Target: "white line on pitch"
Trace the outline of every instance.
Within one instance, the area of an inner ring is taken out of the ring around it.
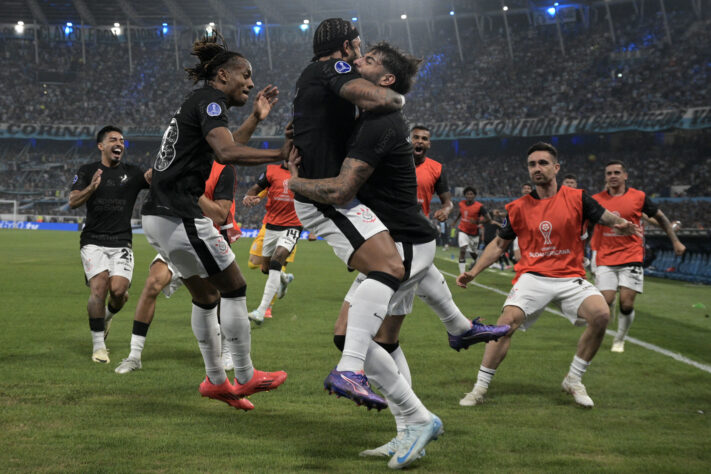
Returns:
[[[686,364],[697,368],[706,372],[711,373],[711,366],[694,361],[678,353],[673,352],[650,343],[628,336],[625,341],[669,357]],[[490,291],[506,296],[507,292],[472,281],[471,284]],[[567,319],[563,313],[549,307],[545,309],[547,311]],[[444,271],[440,269],[441,273],[450,277],[456,278],[458,276]],[[615,336],[616,332],[608,329],[605,333],[611,336]],[[448,259],[437,257],[443,260],[452,261]],[[501,273],[494,270],[492,271],[496,273]]]

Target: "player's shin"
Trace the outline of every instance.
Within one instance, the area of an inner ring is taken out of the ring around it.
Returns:
[[[226,375],[220,360],[220,327],[217,320],[217,302],[210,305],[205,305],[199,304],[193,301],[192,310],[191,323],[194,334],[197,339],[200,350],[203,357],[207,376],[212,384],[217,385],[224,383],[226,379]]]
[[[228,294],[222,294],[221,303],[221,314],[222,328],[225,334],[225,341],[229,348],[233,360],[236,380],[241,384],[247,383],[252,377],[254,373],[251,357],[251,338],[250,327],[246,302],[246,286]]]

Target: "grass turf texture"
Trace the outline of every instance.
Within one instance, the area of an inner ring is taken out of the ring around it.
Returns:
[[[250,397],[257,408],[248,414],[199,396],[197,388],[205,373],[190,325],[190,297],[183,288],[170,299],[160,298],[143,355],[143,370],[125,375],[114,374],[114,368],[128,354],[133,312],[154,253],[141,234],[134,237],[136,267],[130,301],[114,320],[108,342],[111,364],[93,364],[85,305],[89,291],[84,285],[76,233],[1,230],[0,237],[2,312],[0,338],[0,466],[2,471],[65,472],[295,472],[386,472],[386,460],[358,458],[358,451],[383,444],[396,434],[390,412],[369,412],[351,402],[326,396],[321,383],[339,357],[332,343],[332,326],[343,297],[353,279],[324,242],[301,242],[291,271],[297,276],[286,297],[274,305],[274,318],[252,332],[252,358],[260,370],[286,370],[290,376],[279,390]],[[409,361],[417,394],[443,421],[446,435],[427,447],[427,456],[411,467],[420,472],[707,472],[711,461],[711,374],[628,343],[624,354],[611,354],[609,335],[583,380],[596,404],[593,410],[580,409],[560,388],[581,331],[560,317],[546,313],[530,331],[515,335],[509,354],[491,384],[485,405],[463,408],[457,401],[472,388],[485,346],[478,345],[460,353],[450,350],[442,324],[419,300],[402,330],[401,341]],[[637,318],[630,335],[710,365],[711,291],[706,287],[649,278],[637,303]],[[495,321],[504,297],[477,287],[461,290],[447,277],[455,299],[466,314]],[[248,281],[248,308],[253,309],[260,300],[266,276],[246,268],[249,238],[235,244],[236,254]],[[511,276],[488,271],[476,281],[508,292]],[[451,252],[440,252],[437,264],[445,273],[457,273],[456,263],[448,261]],[[701,301],[709,310],[691,308]]]

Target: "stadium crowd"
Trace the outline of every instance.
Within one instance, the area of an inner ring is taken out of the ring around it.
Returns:
[[[709,105],[711,74],[711,20],[697,21],[692,15],[671,12],[668,19],[673,44],[667,44],[660,15],[616,21],[614,42],[605,18],[592,19],[588,29],[577,23],[562,23],[565,55],[560,51],[555,25],[511,28],[511,40],[515,60],[511,62],[504,29],[496,25],[479,30],[471,20],[459,23],[465,61],[460,60],[450,20],[434,20],[426,31],[417,31],[423,25],[413,23],[413,50],[426,59],[404,112],[411,123],[429,123],[479,119],[582,115],[600,112],[638,111]],[[83,124],[145,127],[154,138],[148,141],[130,140],[127,159],[143,167],[151,166],[157,146],[156,140],[174,112],[171,108],[192,88],[182,68],[193,63],[182,44],[177,62],[171,37],[134,42],[130,50],[133,67],[129,68],[126,43],[86,43],[84,61],[80,42],[40,42],[37,62],[33,42],[0,37],[0,77],[5,91],[0,97],[0,123]],[[592,192],[602,188],[602,165],[612,159],[623,159],[630,170],[631,184],[654,196],[675,197],[711,196],[711,133],[697,131],[669,144],[659,143],[657,134],[629,134],[623,146],[561,148],[563,172],[577,174],[580,186]],[[20,199],[31,212],[82,216],[82,210],[73,212],[57,202],[65,200],[68,186],[78,166],[95,158],[94,143],[1,141],[0,146],[0,199]],[[528,179],[519,165],[521,146],[495,150],[474,140],[435,142],[431,155],[445,164],[452,191],[471,185],[478,189],[480,197],[517,197],[521,183]],[[289,121],[296,77],[311,57],[311,34],[278,27],[270,32],[271,50],[266,52],[264,36],[242,35],[238,49],[251,60],[257,89],[272,82],[281,88],[280,102],[264,124],[278,131]],[[693,226],[708,227],[711,222],[711,207],[708,203],[687,201],[674,216]],[[241,168],[238,198],[256,180],[261,170]],[[259,223],[262,209],[237,207],[240,220],[250,225]],[[406,48],[401,30],[384,28],[381,37]],[[244,110],[230,110],[231,121],[238,124],[244,118]],[[366,43],[379,38],[363,29]],[[186,44],[192,39],[186,31],[178,41]]]
[[[554,26],[517,28],[511,32],[515,62],[510,60],[504,29],[493,28],[480,36],[471,21],[460,27],[465,60],[460,60],[450,22],[436,21],[430,35],[415,31],[413,49],[426,59],[405,113],[411,121],[445,122],[477,119],[538,117],[549,115],[576,116],[601,112],[633,112],[708,105],[711,80],[711,20],[696,21],[689,15],[671,14],[669,21],[673,44],[667,45],[659,16],[642,20],[619,22],[614,43],[606,23],[602,18],[585,29],[579,23],[563,24],[565,55],[560,51]],[[6,88],[0,100],[0,122],[64,124],[81,123],[129,125],[135,127],[163,128],[173,112],[170,104],[176,103],[191,89],[182,69],[194,60],[183,53],[176,62],[173,42],[168,39],[132,43],[131,54],[133,68],[129,68],[126,43],[86,43],[86,64],[82,63],[82,45],[78,42],[42,42],[39,47],[39,64],[35,64],[33,42],[9,38],[0,39],[0,79]],[[296,79],[303,65],[310,59],[310,35],[276,30],[270,34],[272,46],[266,55],[264,37],[244,37],[237,48],[252,62],[257,88],[273,83],[282,89],[281,103],[290,105]],[[289,119],[290,107],[280,106],[267,122],[282,128]],[[404,47],[402,34],[384,31],[383,38]],[[181,42],[191,39],[182,34]]]

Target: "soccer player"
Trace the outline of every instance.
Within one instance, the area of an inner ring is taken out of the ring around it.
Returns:
[[[250,246],[248,264],[248,269],[253,270],[259,268],[264,273],[268,275],[269,271],[269,259],[262,256],[262,251],[265,233],[266,233],[266,214],[262,221],[262,225],[256,237]],[[254,206],[264,199],[267,195],[268,189],[264,189],[255,196],[245,195],[242,202],[246,206]],[[282,272],[285,271],[287,263],[294,263],[298,242],[286,259]],[[277,298],[275,296],[265,312],[264,318],[268,319],[272,317],[272,305]],[[280,290],[287,288],[282,288],[280,285]],[[281,293],[282,297],[286,293]],[[292,274],[289,278],[293,278]]]
[[[324,204],[336,204],[352,200],[355,196],[379,216],[396,242],[408,272],[405,280],[394,295],[387,309],[388,316],[378,332],[395,333],[395,344],[371,342],[365,361],[365,372],[387,397],[398,424],[398,436],[389,443],[374,450],[363,451],[362,455],[392,456],[388,464],[391,468],[401,468],[419,458],[421,449],[441,432],[441,421],[427,411],[410,387],[409,370],[401,370],[395,358],[405,358],[397,346],[397,333],[404,317],[411,309],[417,285],[428,277],[430,282],[442,295],[440,275],[432,264],[435,250],[435,231],[420,210],[417,200],[417,182],[407,128],[401,113],[377,114],[366,112],[359,119],[347,156],[337,177],[315,180],[298,178],[298,169],[290,164],[293,176],[290,186],[309,198]],[[407,56],[385,43],[379,43],[355,63],[361,75],[376,84],[391,87],[402,95],[408,92],[414,79],[420,60]],[[461,316],[464,328],[455,339],[459,348],[467,347],[481,336],[481,325],[476,326],[459,313],[451,317]],[[350,318],[347,303],[337,321],[334,341],[339,348],[343,349],[346,337],[345,320]],[[368,279],[362,272],[356,279],[346,298],[347,302],[353,303],[356,292]],[[337,385],[333,391],[341,394]],[[436,272],[434,279],[430,276],[432,271]],[[503,328],[501,335],[509,329]]]
[[[472,270],[458,276],[457,284],[463,288],[501,255],[513,239],[518,236],[522,257],[515,267],[514,285],[505,302],[497,324],[510,324],[511,331],[497,342],[487,344],[474,389],[459,402],[464,406],[481,404],[496,370],[505,357],[515,329],[532,325],[551,301],[558,302],[567,317],[574,319],[576,315],[586,320],[587,325],[578,342],[577,349],[568,373],[562,383],[562,388],[573,396],[576,403],[585,407],[593,407],[593,400],[589,397],[581,379],[602,342],[609,319],[609,308],[599,291],[585,279],[585,271],[582,265],[583,255],[583,242],[580,238],[581,224],[586,220],[613,228],[621,234],[630,235],[642,232],[635,224],[609,212],[582,191],[563,186],[558,188],[556,178],[560,168],[556,149],[550,144],[539,142],[530,147],[527,154],[528,171],[536,190],[508,204],[508,220],[495,239],[486,248]]]
[[[612,352],[624,353],[624,340],[635,317],[634,304],[636,295],[643,292],[643,270],[644,250],[643,239],[638,235],[620,236],[606,229],[597,228],[593,234],[590,247],[596,250],[595,263],[595,285],[602,293],[613,313],[616,295],[619,290],[619,304],[618,329],[611,348]],[[664,230],[672,243],[676,255],[682,256],[686,249],[675,234],[672,224],[666,216],[644,192],[627,186],[628,174],[623,162],[615,160],[608,163],[605,168],[606,189],[593,196],[603,207],[621,217],[638,224],[643,216],[647,216]]]
[[[479,226],[491,220],[490,214],[482,204],[475,200],[477,193],[475,188],[468,186],[464,190],[465,199],[458,202],[459,209],[459,213],[455,219],[453,224],[462,219],[458,227],[459,232],[458,243],[460,249],[459,260],[459,268],[461,274],[466,270],[466,255],[467,249],[473,260],[472,266],[476,262],[477,258],[477,251],[479,243]]]
[[[171,264],[158,254],[151,263],[148,276],[138,301],[134,317],[129,356],[123,360],[115,369],[116,374],[125,374],[142,368],[142,355],[148,330],[154,317],[157,297],[162,291],[168,299],[182,284],[179,273]],[[198,201],[203,214],[211,219],[216,228],[220,231],[227,242],[231,243],[237,240],[240,234],[240,229],[234,218],[234,198],[237,180],[234,165],[224,165],[214,162],[212,166],[211,173],[206,183],[205,193]],[[223,365],[227,371],[232,363],[229,351],[225,352],[226,344],[223,344]]]
[[[296,84],[297,91],[293,104],[293,140],[302,157],[300,175],[309,179],[331,178],[338,175],[346,154],[348,140],[354,128],[357,112],[356,106],[367,111],[389,111],[401,109],[405,101],[403,96],[389,88],[379,87],[364,79],[355,71],[351,63],[361,56],[359,32],[351,22],[340,18],[330,18],[321,22],[314,33],[313,45],[314,59],[302,72]],[[394,243],[380,219],[366,206],[356,200],[340,202],[336,205],[325,205],[305,196],[290,186],[295,193],[295,208],[299,219],[305,228],[326,240],[342,262],[368,276],[355,295],[349,319],[344,351],[336,369],[327,376],[325,384],[330,387],[334,384],[340,385],[348,398],[371,407],[385,407],[385,401],[371,390],[364,372],[364,363],[367,351],[384,318],[390,299],[399,286],[405,270]]]
[[[418,188],[417,193],[418,201],[421,205],[425,216],[429,217],[432,197],[436,191],[442,205],[436,212],[433,217],[440,222],[445,222],[453,208],[448,184],[442,164],[426,156],[431,146],[431,131],[426,126],[416,125],[411,128],[410,137],[413,147],[413,155],[415,162]]]
[[[100,161],[81,166],[73,180],[69,197],[69,204],[72,210],[86,203],[87,209],[86,222],[80,237],[80,251],[86,279],[90,292],[87,308],[93,343],[92,360],[98,363],[110,363],[108,352],[105,344],[112,318],[124,305],[127,300],[134,264],[132,245],[131,216],[135,202],[140,191],[149,187],[152,171],[143,171],[137,166],[122,162],[125,147],[123,134],[120,128],[110,125],[102,128],[97,135],[97,146],[101,153]]]
[[[251,65],[245,57],[226,48],[218,33],[194,43],[191,54],[199,59],[199,63],[186,70],[193,83],[203,81],[204,85],[191,93],[178,109],[165,133],[153,167],[153,179],[149,198],[143,208],[143,227],[148,240],[161,256],[175,267],[192,297],[192,327],[205,363],[206,377],[199,389],[201,395],[223,401],[237,408],[248,410],[253,406],[245,397],[256,392],[278,388],[288,376],[285,372],[262,372],[253,367],[250,354],[251,336],[246,301],[246,284],[228,244],[209,218],[203,216],[198,200],[204,193],[206,180],[211,170],[212,156],[221,164],[259,165],[285,159],[292,145],[288,139],[281,149],[255,149],[242,144],[245,133],[245,124],[233,133],[228,128],[227,108],[244,105],[253,86]],[[220,327],[217,320],[217,304],[220,304],[222,329],[235,366],[234,386],[227,377],[220,360]],[[255,120],[251,114],[246,121],[256,128]]]
[[[258,308],[249,313],[249,318],[257,324],[261,324],[264,320],[265,314],[275,296],[282,299],[286,292],[288,286],[294,278],[293,274],[288,274],[282,271],[288,257],[293,252],[303,228],[294,208],[294,193],[288,189],[288,182],[290,175],[285,163],[277,165],[268,165],[266,171],[260,176],[258,180],[247,192],[244,202],[248,206],[252,201],[246,198],[256,196],[263,190],[267,190],[266,214],[264,220],[266,228],[262,248],[262,257],[266,260],[263,264],[268,265],[268,277],[261,302]]]
[[[573,189],[577,189],[578,188],[577,184],[578,180],[577,181],[577,176],[573,174],[566,174],[563,178],[561,185],[563,186],[567,186]]]

